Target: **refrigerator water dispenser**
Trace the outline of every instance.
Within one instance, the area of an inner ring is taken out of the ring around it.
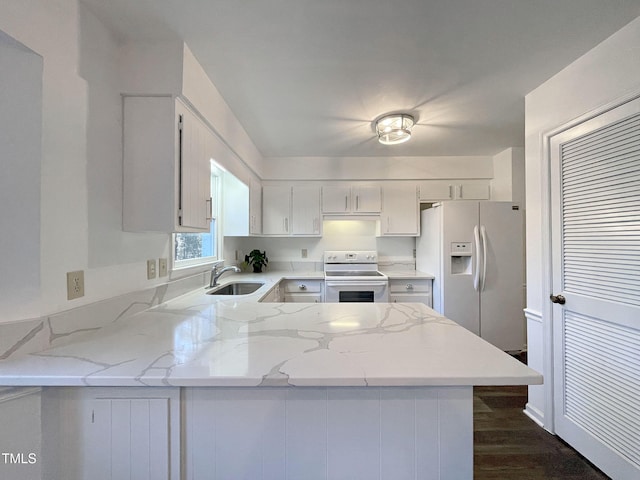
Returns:
[[[452,275],[472,275],[472,248],[470,242],[453,242],[450,246],[451,272]]]

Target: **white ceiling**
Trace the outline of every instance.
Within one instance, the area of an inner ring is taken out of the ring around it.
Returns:
[[[315,156],[390,156],[490,155],[524,143],[524,95],[619,29],[640,15],[640,0],[91,0],[82,1],[123,40],[148,40],[179,37],[187,43],[264,157]],[[372,121],[383,114],[398,111],[411,113],[418,119],[412,140],[404,145],[382,146],[375,139]]]

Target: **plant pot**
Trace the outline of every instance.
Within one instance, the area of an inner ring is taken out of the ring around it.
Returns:
[[[262,273],[262,268],[261,266],[253,265],[253,273]]]

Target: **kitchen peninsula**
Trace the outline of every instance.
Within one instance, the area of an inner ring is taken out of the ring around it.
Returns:
[[[118,452],[127,451],[133,466],[141,468],[136,452],[147,452],[149,468],[159,468],[163,478],[189,478],[219,478],[392,479],[414,478],[471,479],[473,475],[472,397],[474,385],[541,384],[542,376],[421,303],[351,303],[297,304],[257,302],[282,278],[271,274],[263,287],[250,296],[207,296],[202,288],[103,327],[74,342],[0,362],[0,385],[45,386],[42,393],[44,425],[43,441],[55,450],[56,470],[67,478],[94,478],[92,474],[123,464]]]

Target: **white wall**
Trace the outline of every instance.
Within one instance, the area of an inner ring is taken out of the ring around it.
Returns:
[[[194,105],[203,116],[208,120],[210,125],[229,149],[235,159],[225,165],[234,175],[248,184],[250,173],[247,168],[261,178],[263,174],[263,158],[244,129],[207,75],[202,67],[185,44],[183,58],[183,93]],[[239,166],[238,162],[244,164]]]
[[[43,58],[42,88],[43,92],[41,178],[40,198],[26,199],[23,207],[28,210],[40,209],[40,219],[33,219],[40,222],[40,260],[36,257],[25,261],[25,269],[40,269],[42,304],[55,310],[61,309],[65,302],[66,294],[65,272],[87,267],[87,207],[86,162],[86,83],[77,75],[78,49],[78,15],[76,2],[60,0],[30,2],[3,2],[0,8],[0,29],[35,52]],[[20,251],[8,251],[6,255],[18,255]],[[11,176],[19,173],[21,167],[14,172],[6,172]],[[26,291],[30,286],[25,284],[20,287]],[[38,131],[29,133],[37,138]]]
[[[131,264],[132,274],[138,277],[141,287],[147,286],[144,269],[138,264],[146,258],[169,257],[169,236],[165,234],[137,234],[122,231],[122,102],[121,93],[124,88],[122,84],[120,62],[121,54],[119,45],[112,33],[87,9],[80,6],[79,74],[86,82],[86,164],[88,240],[88,267],[92,276],[99,275],[97,269],[117,266],[121,264]],[[91,286],[88,282],[88,294],[91,294]],[[110,292],[114,288],[105,286]]]
[[[21,214],[3,212],[0,218],[3,234],[25,225],[34,243],[2,240],[3,259],[20,260],[20,271],[13,263],[1,263],[3,278],[13,277],[14,290],[1,288],[0,297],[0,323],[54,313],[116,295],[154,286],[167,281],[166,277],[148,281],[146,277],[146,259],[170,256],[170,234],[138,234],[122,232],[121,223],[122,201],[122,118],[120,93],[145,88],[144,63],[136,63],[138,75],[125,68],[134,60],[139,62],[141,57],[129,54],[142,50],[141,46],[121,45],[111,32],[82,4],[75,0],[34,0],[27,2],[0,2],[0,32],[4,32],[3,53],[8,42],[7,36],[34,52],[33,58],[42,57],[43,68],[38,80],[42,84],[41,132],[35,127],[25,128],[20,163],[3,161],[2,187],[9,181],[7,192],[22,191],[18,197]],[[159,53],[147,58],[147,63],[155,66],[152,74],[162,72],[163,87],[174,90],[181,87],[183,73],[183,59],[185,47],[180,41],[146,47]],[[235,137],[224,140],[235,150],[250,157],[249,163],[258,168],[261,160],[255,148],[230,112],[217,105],[209,111],[211,123],[224,122]],[[85,270],[85,297],[70,302],[66,297],[66,271]],[[213,86],[199,79],[197,70],[189,82],[197,103],[216,95],[203,91]],[[19,91],[0,82],[0,94],[4,110],[5,98],[12,98]],[[2,82],[11,80],[7,73],[20,71],[2,63]],[[41,156],[28,148],[38,149],[41,140]],[[27,81],[14,76],[11,81],[19,83]],[[7,266],[13,275],[5,275]]]
[[[514,147],[505,150],[493,157],[493,166],[494,176],[491,183],[491,190],[492,200],[501,201],[511,201],[523,205],[525,201],[525,163],[524,148],[518,147]]]
[[[0,31],[0,103],[2,110],[0,117],[1,172],[0,177],[0,255],[0,322],[20,318],[38,316],[40,306],[40,184],[42,117],[42,58]]]
[[[527,252],[527,307],[532,314],[528,323],[528,342],[530,365],[545,375],[545,386],[530,387],[529,404],[540,412],[545,425],[551,426],[550,398],[551,378],[549,346],[546,342],[545,333],[550,320],[546,315],[549,292],[545,290],[543,247],[548,234],[548,226],[545,222],[542,209],[549,188],[545,183],[546,174],[542,167],[543,152],[542,135],[595,109],[635,92],[640,93],[640,17],[636,19],[526,96],[525,148],[526,164]]]
[[[412,179],[493,179],[493,159],[489,156],[452,156],[450,157],[308,157],[264,158],[263,179],[268,180],[297,180],[301,179],[328,180],[379,180],[386,179],[393,180]]]
[[[236,259],[234,249],[240,250],[239,261],[243,260],[245,254],[256,248],[261,250],[265,250],[270,261],[323,262],[323,251],[328,250],[377,250],[380,257],[391,257],[395,259],[412,260],[415,246],[415,237],[376,237],[376,222],[367,220],[335,220],[323,222],[323,234],[322,238],[306,237],[297,238],[287,237],[243,237],[228,238],[225,242],[225,251],[230,264]],[[308,257],[303,259],[301,249],[307,249]]]

